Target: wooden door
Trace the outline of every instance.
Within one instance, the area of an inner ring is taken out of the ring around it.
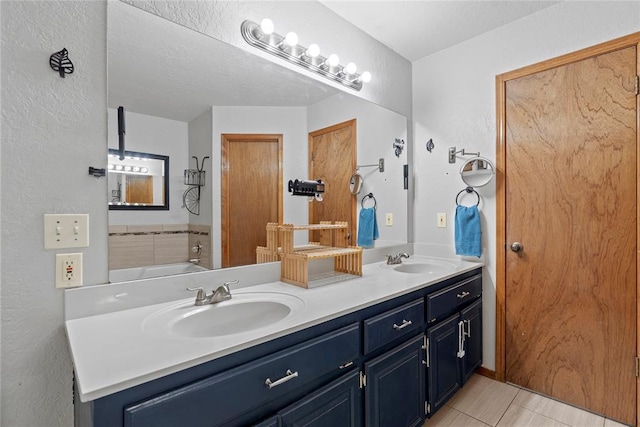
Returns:
[[[256,263],[256,246],[266,246],[266,224],[270,222],[282,223],[283,218],[282,207],[282,135],[252,135],[222,134],[222,267],[231,267]]]
[[[126,174],[126,190],[125,201],[128,203],[133,203],[153,205],[153,176],[135,175]]]
[[[356,209],[356,198],[350,193],[349,181],[356,168],[356,152],[357,148],[356,129],[356,121],[355,119],[309,133],[309,180],[322,180],[325,185],[324,201],[311,203],[309,209],[309,223],[314,224],[320,221],[345,221],[349,223],[348,238],[351,245],[355,245]],[[319,241],[318,232],[310,232],[310,241]]]
[[[543,394],[629,424],[636,423],[636,344],[637,158],[637,104],[635,88],[637,50],[635,46],[596,55],[586,55],[564,63],[505,81],[505,183],[506,187],[505,318],[506,380]],[[515,253],[509,245],[519,241],[523,248]]]

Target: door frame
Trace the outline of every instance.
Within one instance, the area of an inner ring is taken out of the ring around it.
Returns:
[[[355,171],[357,166],[357,119],[352,119],[328,127],[309,132],[308,137],[308,172],[310,179],[314,179],[313,170],[313,161],[312,157],[313,151],[313,143],[314,137],[346,128],[351,128],[352,152],[352,170]],[[351,217],[349,223],[349,232],[351,237],[348,244],[355,246],[356,238],[357,206],[357,198],[352,196],[350,209],[351,211]],[[308,214],[309,224],[315,223],[314,210],[310,208]]]
[[[630,47],[637,46],[637,58],[636,71],[640,70],[640,31],[623,37],[508,72],[496,76],[496,259],[496,332],[495,365],[495,379],[502,382],[506,382],[506,255],[507,251],[506,232],[507,213],[506,208],[506,83],[509,81],[604,54]],[[639,154],[636,175],[637,200],[640,200],[640,96],[636,96],[636,106],[637,110],[636,121],[636,150]],[[636,353],[640,355],[640,338],[637,333],[640,328],[640,298],[636,298]],[[640,244],[640,203],[637,203],[637,240]],[[637,295],[640,295],[640,262],[636,266]],[[636,411],[636,417],[640,416],[640,393],[636,393],[637,406]],[[638,255],[640,255],[640,247],[637,247]]]
[[[228,235],[230,228],[229,224],[230,218],[228,198],[229,186],[229,178],[228,173],[229,169],[228,160],[228,145],[236,141],[244,141],[249,139],[271,143],[276,142],[278,146],[278,192],[277,196],[278,212],[278,223],[283,224],[283,134],[241,134],[223,133],[221,136],[221,236],[221,262],[223,266],[228,265],[229,261],[229,237]]]

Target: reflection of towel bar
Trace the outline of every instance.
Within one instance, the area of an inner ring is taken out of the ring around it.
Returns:
[[[361,207],[364,208],[364,204],[365,200],[370,199],[368,198],[373,199],[374,203],[374,209],[376,209],[377,205],[377,201],[373,195],[372,193],[369,193],[363,197],[361,201]]]
[[[378,167],[379,171],[380,172],[384,172],[384,158],[380,158],[378,164],[362,165],[357,165],[356,169],[356,173],[358,169],[368,167]]]
[[[479,194],[474,188],[470,187],[466,187],[466,188],[460,191],[456,196],[456,205],[460,205],[459,201],[458,200],[459,196],[465,192],[470,193],[475,193],[478,199],[476,206],[478,206],[480,202],[480,196]]]

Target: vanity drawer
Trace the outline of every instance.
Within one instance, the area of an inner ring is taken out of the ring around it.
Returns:
[[[247,411],[251,410],[288,393],[316,379],[333,371],[338,375],[341,365],[359,358],[360,338],[358,322],[351,325],[238,367],[125,408],[125,426],[131,427],[150,426],[188,425],[188,427],[221,425],[227,423]]]
[[[364,353],[366,354],[391,342],[397,338],[416,330],[422,326],[424,322],[424,302],[422,298],[388,311],[364,321]]]
[[[427,323],[430,324],[450,316],[482,295],[482,275],[477,275],[462,282],[452,285],[441,290],[427,295],[426,297]]]

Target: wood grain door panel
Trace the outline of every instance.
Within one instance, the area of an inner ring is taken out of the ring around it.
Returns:
[[[506,324],[505,337],[507,381],[623,422],[635,425],[636,417],[636,255],[637,251],[636,140],[636,99],[633,81],[636,74],[636,48],[632,47],[597,56],[515,79],[506,81],[506,242],[522,242],[524,250],[519,253],[506,250]]]
[[[350,244],[355,246],[356,206],[356,199],[351,193],[349,187],[349,180],[356,167],[356,150],[357,146],[356,133],[356,119],[309,133],[309,179],[322,180],[325,184],[324,201],[310,203],[309,216],[309,223],[313,224],[322,221],[345,221],[349,223]],[[318,232],[310,232],[310,241],[319,241]]]
[[[222,186],[222,267],[228,267],[252,264],[256,264],[256,246],[266,246],[266,224],[270,222],[282,223],[282,135],[236,135],[224,134],[222,142],[223,159]]]

